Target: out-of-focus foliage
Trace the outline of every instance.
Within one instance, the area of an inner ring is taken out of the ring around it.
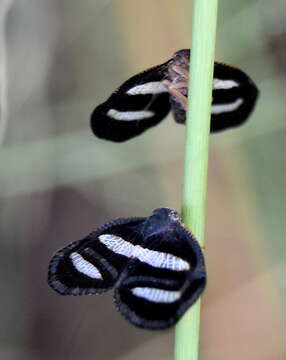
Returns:
[[[180,209],[180,189],[182,178],[184,127],[178,125],[170,118],[138,138],[124,144],[113,144],[94,138],[89,128],[89,116],[95,105],[103,101],[122,81],[139,71],[168,59],[175,50],[190,46],[191,2],[166,0],[125,1],[107,0],[88,1],[23,0],[13,3],[7,17],[6,36],[9,117],[4,144],[0,151],[1,225],[1,329],[0,358],[7,359],[138,359],[172,359],[173,332],[153,334],[133,328],[114,311],[110,294],[99,297],[60,297],[49,289],[46,282],[47,266],[52,253],[72,240],[80,239],[101,223],[116,217],[135,215],[144,216],[156,207],[165,206]],[[256,111],[244,127],[215,135],[211,137],[206,249],[209,277],[208,288],[203,298],[203,313],[201,355],[203,360],[246,359],[256,360],[285,359],[285,307],[286,295],[284,259],[286,255],[284,190],[286,181],[285,159],[286,111],[286,4],[283,0],[271,1],[220,0],[216,59],[232,63],[249,73],[259,86],[261,94]]]

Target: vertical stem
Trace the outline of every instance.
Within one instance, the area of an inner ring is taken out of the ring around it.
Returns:
[[[6,131],[8,114],[7,113],[7,78],[6,51],[7,53],[6,44],[6,20],[8,12],[12,5],[13,0],[2,0],[0,4],[0,145],[2,145]]]
[[[210,114],[212,90],[213,70],[218,0],[194,0],[192,39],[192,48],[190,66],[190,74],[188,104],[188,112],[186,128],[185,166],[182,199],[182,215],[184,223],[190,228],[202,247],[204,240],[205,208],[207,184],[208,152],[210,121]],[[175,342],[175,360],[198,360],[200,317],[200,301],[198,301],[183,317],[176,327]]]

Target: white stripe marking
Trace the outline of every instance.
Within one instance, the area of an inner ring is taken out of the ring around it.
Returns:
[[[129,121],[136,120],[140,120],[152,117],[153,115],[154,117],[154,112],[146,110],[140,111],[118,111],[114,109],[110,109],[107,113],[108,116],[116,120],[121,120],[125,121],[125,120]]]
[[[185,271],[190,269],[189,263],[178,257],[171,254],[165,253],[144,248],[139,245],[134,245],[117,236],[109,234],[104,234],[99,236],[99,241],[105,245],[109,249],[118,254],[131,258],[136,258],[141,261],[151,266],[160,268],[164,269],[168,269],[178,271]]]
[[[94,279],[103,279],[98,269],[92,264],[83,258],[79,253],[75,252],[74,252],[70,254],[70,259],[71,259],[74,266],[80,273],[82,273],[87,276]]]
[[[223,104],[212,105],[211,109],[211,113],[215,115],[218,115],[222,113],[229,112],[233,111],[238,109],[241,104],[243,103],[243,99],[239,98],[237,100],[231,103]]]
[[[170,303],[174,302],[179,299],[181,294],[180,291],[173,291],[154,288],[144,287],[136,287],[131,290],[131,292],[136,296],[148,300],[155,303]]]
[[[127,257],[131,257],[135,246],[129,242],[125,241],[121,237],[109,234],[103,234],[98,237],[99,241],[103,244],[109,249],[116,253],[116,254],[123,255]]]
[[[226,80],[214,78],[213,83],[213,87],[215,90],[226,89],[230,89],[236,87],[240,86],[239,85],[238,83],[232,80]]]
[[[162,81],[158,81],[154,82],[151,82],[135,86],[127,91],[126,93],[129,95],[133,95],[158,94],[165,92],[167,92],[167,90]]]

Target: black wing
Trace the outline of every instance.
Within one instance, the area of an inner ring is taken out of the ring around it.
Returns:
[[[138,327],[155,330],[164,329],[174,325],[183,314],[198,298],[204,289],[206,284],[206,275],[203,255],[199,245],[189,232],[187,232],[181,225],[174,228],[170,227],[166,231],[148,238],[142,245],[141,249],[137,247],[137,252],[130,264],[123,272],[115,287],[115,302],[119,311],[132,323]]]
[[[245,122],[254,108],[259,93],[257,88],[253,81],[241,70],[226,64],[220,63],[215,63],[214,69],[213,98],[211,112],[211,131],[214,132],[238,126]]]
[[[142,241],[138,232],[136,232],[136,227],[143,222],[145,218],[127,218],[114,220],[103,225],[82,240],[76,241],[58,251],[51,260],[48,275],[48,282],[51,287],[60,294],[67,295],[98,294],[112,288],[126,265],[129,253],[137,243]]]
[[[169,94],[163,83],[165,70],[169,63],[166,62],[134,76],[125,82],[111,95],[107,101],[96,107],[91,116],[91,127],[93,132],[97,137],[117,142],[122,142],[130,139],[142,133],[149,128],[158,124],[170,111]]]

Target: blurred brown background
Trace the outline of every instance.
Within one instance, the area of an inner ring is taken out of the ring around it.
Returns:
[[[8,78],[7,89],[8,111],[6,135],[0,152],[1,224],[1,256],[0,359],[7,360],[29,359],[54,360],[172,359],[173,331],[152,333],[134,328],[115,311],[110,293],[95,297],[60,297],[49,288],[46,281],[48,263],[53,252],[68,243],[81,238],[100,224],[112,218],[134,215],[147,216],[154,208],[165,206],[180,210],[180,196],[184,143],[184,127],[178,125],[169,117],[162,124],[131,141],[120,144],[109,143],[95,138],[89,128],[89,116],[95,106],[106,99],[115,88],[133,74],[166,60],[176,50],[190,46],[191,26],[191,1],[181,0],[96,0],[74,1],[38,0],[2,1],[0,7],[11,6],[6,16],[6,36],[0,58],[0,69]],[[284,0],[220,0],[216,58],[245,69],[258,84],[261,94],[255,113],[243,128],[211,136],[206,248],[209,278],[207,290],[203,297],[201,355],[202,360],[282,360],[286,358],[285,325],[286,280],[285,203],[286,166],[285,161],[286,118],[286,4]],[[3,64],[5,45],[7,59],[6,70]]]

